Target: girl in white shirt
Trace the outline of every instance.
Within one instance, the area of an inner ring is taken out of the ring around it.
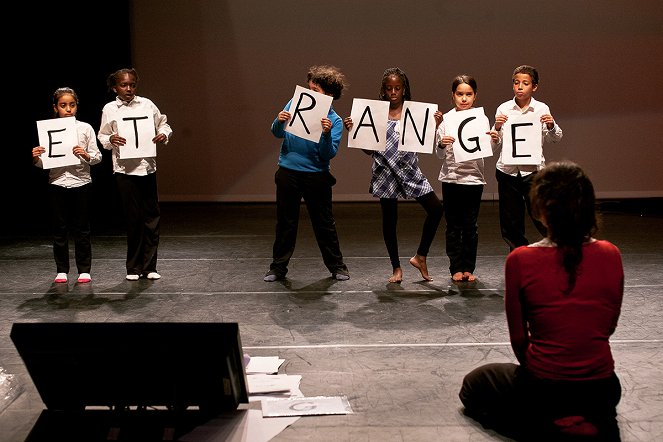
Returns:
[[[117,94],[116,98],[103,107],[98,138],[104,148],[112,152],[113,168],[125,215],[127,232],[126,280],[135,281],[142,277],[152,280],[160,279],[161,275],[157,271],[157,256],[160,234],[160,209],[157,190],[156,153],[152,156],[122,158],[120,151],[127,143],[128,139],[133,141],[137,147],[137,132],[127,131],[120,123],[124,120],[138,119],[149,121],[150,130],[153,123],[154,135],[151,140],[155,144],[167,144],[172,134],[172,129],[167,122],[167,118],[150,99],[137,95],[138,75],[134,68],[123,68],[111,74],[107,81],[110,90]],[[141,130],[146,129],[141,124]]]
[[[49,173],[49,201],[52,215],[53,231],[53,249],[57,272],[54,283],[67,283],[70,268],[69,259],[68,236],[70,232],[73,236],[75,247],[75,259],[79,276],[76,282],[85,283],[91,282],[91,239],[89,215],[89,203],[91,183],[90,166],[99,163],[102,157],[96,143],[96,136],[91,124],[76,120],[75,124],[79,143],[73,147],[73,152],[80,160],[79,164],[68,166],[50,168]],[[75,118],[78,107],[78,96],[74,90],[66,87],[56,89],[53,95],[53,109],[56,118]],[[41,156],[47,151],[42,145],[32,148],[33,163],[39,167],[43,167]]]
[[[456,161],[452,147],[455,138],[446,133],[444,121],[438,127],[436,138],[436,155],[444,161],[438,178],[442,183],[442,191],[446,224],[446,250],[450,263],[450,272],[453,281],[475,281],[474,269],[475,271],[478,242],[478,227],[477,222],[483,189],[485,184],[483,158],[460,162]],[[472,108],[477,96],[477,84],[475,79],[468,75],[459,75],[452,81],[452,101],[455,107],[449,112],[457,112]],[[498,133],[494,132],[491,136],[496,139]]]

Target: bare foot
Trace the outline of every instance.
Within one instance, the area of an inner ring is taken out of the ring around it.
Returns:
[[[426,257],[421,255],[417,254],[409,260],[410,264],[412,265],[420,271],[421,275],[425,280],[430,281],[434,280],[429,275],[426,262]]]
[[[452,280],[456,282],[459,282],[463,280],[463,273],[461,272],[457,272],[452,275]]]
[[[403,274],[402,269],[400,267],[393,269],[393,275],[388,280],[388,282],[393,283],[401,283]]]
[[[464,272],[462,276],[462,279],[467,281],[472,282],[476,280],[476,278],[472,273],[468,272]]]

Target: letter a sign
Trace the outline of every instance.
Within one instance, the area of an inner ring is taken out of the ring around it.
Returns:
[[[355,98],[352,105],[351,115],[353,126],[348,136],[348,147],[366,149],[364,150],[386,151],[386,135],[389,110],[389,102],[380,100],[359,99]]]

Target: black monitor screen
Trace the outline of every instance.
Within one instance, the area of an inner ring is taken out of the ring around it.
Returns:
[[[51,410],[84,410],[88,407],[109,407],[113,409],[130,409],[134,407],[166,407],[170,410],[185,410],[193,407],[212,412],[234,410],[241,403],[248,403],[247,385],[238,323],[14,323],[10,336],[47,408]]]

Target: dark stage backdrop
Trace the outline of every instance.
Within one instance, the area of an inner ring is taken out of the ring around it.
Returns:
[[[280,143],[269,131],[270,124],[293,93],[295,85],[304,85],[306,70],[311,64],[334,64],[346,72],[351,88],[333,105],[341,116],[349,115],[353,97],[376,99],[383,70],[394,65],[403,68],[410,78],[414,100],[438,104],[445,112],[451,108],[451,79],[460,72],[474,75],[479,83],[478,106],[484,107],[492,125],[497,105],[512,97],[511,74],[516,65],[530,64],[538,68],[541,79],[536,98],[546,102],[565,133],[561,144],[545,146],[546,160],[571,159],[583,165],[592,176],[600,197],[663,197],[663,86],[663,3],[658,0],[645,0],[635,3],[624,0],[534,2],[478,0],[419,0],[411,2],[384,0],[341,0],[328,3],[288,0],[276,2],[199,0],[185,1],[140,0],[134,4],[132,42],[135,65],[142,77],[142,92],[153,99],[168,116],[175,131],[171,145],[159,152],[160,194],[164,200],[229,201],[274,201],[273,179]],[[334,200],[368,200],[371,158],[357,150],[347,149],[347,133],[331,168],[338,181],[334,189]],[[420,163],[435,189],[441,193],[438,175],[441,163],[435,155],[420,154]],[[497,189],[494,174],[495,158],[487,159],[485,199],[494,199]]]
[[[131,50],[131,15],[130,0],[115,0],[111,3],[98,4],[89,2],[51,2],[37,5],[25,2],[17,6],[20,12],[16,13],[19,31],[15,39],[5,38],[6,53],[4,61],[7,125],[3,130],[8,136],[2,147],[7,156],[6,173],[0,174],[3,190],[3,213],[0,224],[7,235],[24,232],[37,235],[50,233],[49,211],[47,205],[47,172],[32,166],[31,149],[38,144],[36,120],[53,118],[52,93],[59,87],[72,87],[79,95],[78,119],[90,123],[96,132],[99,128],[102,106],[115,97],[107,91],[106,78],[110,73],[122,67],[131,66],[133,62]],[[103,157],[102,163],[92,167],[93,190],[92,211],[94,228],[103,224],[124,228],[113,175],[111,158],[107,151],[102,151]]]
[[[581,163],[590,173],[600,198],[632,198],[663,197],[663,142],[663,3],[657,0],[563,1],[551,2],[422,0],[408,3],[388,0],[342,0],[326,4],[295,0],[277,2],[198,0],[120,0],[90,9],[89,3],[78,2],[36,7],[21,14],[21,34],[8,44],[5,99],[16,107],[9,108],[8,173],[2,175],[5,192],[3,223],[17,228],[36,225],[49,229],[44,206],[45,174],[31,166],[30,151],[37,141],[35,120],[51,117],[51,92],[59,86],[71,86],[81,94],[79,118],[98,128],[102,104],[112,99],[104,83],[110,71],[133,65],[140,75],[139,93],[152,99],[167,116],[174,130],[173,141],[158,154],[159,185],[161,201],[274,201],[274,176],[280,143],[269,131],[270,124],[298,85],[305,85],[306,70],[312,64],[333,64],[343,69],[351,85],[334,107],[342,117],[349,114],[353,97],[376,99],[383,70],[398,65],[409,75],[414,100],[439,104],[441,111],[450,110],[451,79],[462,72],[476,76],[479,88],[477,106],[483,106],[492,124],[496,107],[512,96],[511,73],[518,64],[532,64],[540,70],[541,82],[535,97],[547,103],[565,134],[560,144],[544,146],[547,160],[570,159]],[[333,193],[336,201],[372,200],[368,192],[371,159],[360,151],[347,148],[347,133],[331,168],[338,181]],[[95,218],[121,223],[108,151],[101,165],[93,167]],[[440,161],[435,155],[420,154],[420,165],[439,194]],[[487,158],[484,200],[496,199],[495,158]]]

